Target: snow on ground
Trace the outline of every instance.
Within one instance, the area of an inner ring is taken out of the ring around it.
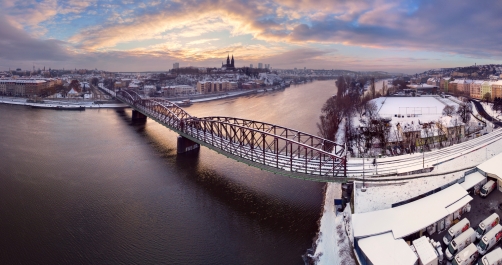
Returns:
[[[422,194],[446,184],[463,176],[464,170],[453,173],[446,173],[469,167],[475,167],[488,159],[502,152],[502,141],[497,141],[484,148],[474,151],[456,159],[438,165],[431,173],[423,174],[424,176],[442,174],[442,175],[404,181],[396,181],[393,183],[378,184],[372,183],[366,183],[367,191],[361,192],[362,183],[358,183],[354,189],[354,207],[356,213],[360,213],[391,208],[391,204],[409,199]]]
[[[335,142],[339,144],[344,144],[345,142],[345,127],[346,121],[344,118],[339,125],[338,131],[337,132],[335,136]],[[333,154],[335,151],[335,149],[333,149]]]
[[[45,103],[27,103],[25,98],[5,97],[0,98],[0,103],[4,104],[19,105],[29,106],[50,107],[54,107],[58,106],[65,107],[72,107],[79,106],[87,108],[121,108],[128,107],[127,105],[120,103],[116,103],[96,104],[92,101],[57,101],[45,100]]]
[[[472,110],[472,115],[477,117],[478,118],[483,121],[486,122],[488,128],[494,128],[494,124],[491,122],[485,119],[484,118],[484,117],[479,114],[474,104],[474,103],[471,102]],[[471,122],[479,122],[477,118],[476,120],[473,116],[471,119]],[[487,108],[484,107],[485,110],[488,114]],[[492,117],[494,117],[493,115]]]
[[[494,118],[499,119],[497,120],[502,120],[502,116],[501,113],[497,112],[492,110],[493,103],[489,103],[481,102],[482,105],[484,109],[487,113],[489,115]]]
[[[347,231],[351,232],[353,230],[346,226],[351,224],[351,210],[349,205],[346,207],[344,212],[347,217],[345,221],[343,217],[343,213],[339,213],[336,215],[334,204],[334,198],[341,198],[341,187],[339,183],[328,183],[325,198],[324,209],[320,224],[320,230],[318,238],[316,242],[317,246],[314,255],[314,259],[318,265],[324,264],[335,265],[345,264],[348,265],[356,264],[353,253],[349,237],[352,235],[347,233]]]
[[[448,105],[458,105],[451,101],[446,101],[445,99],[438,97],[387,97],[379,112],[379,116],[384,117],[392,118],[393,122],[409,122],[413,121],[418,122],[418,120],[425,122],[439,119],[442,115],[443,108]]]
[[[383,106],[385,103],[385,101],[389,98],[385,97],[378,97],[380,98],[373,99],[372,102],[374,102],[376,105],[379,111],[380,111]]]
[[[502,141],[497,141],[485,147],[454,159],[440,164],[430,173],[420,174],[424,176],[431,175],[438,175],[410,180],[400,180],[383,183],[365,183],[366,192],[361,191],[362,183],[358,182],[354,189],[354,201],[355,213],[360,213],[391,208],[392,204],[412,198],[458,179],[463,176],[465,170],[457,170],[470,167],[475,167],[488,159],[502,152]],[[328,183],[327,187],[323,213],[320,224],[320,231],[314,256],[317,260],[317,264],[357,264],[351,256],[353,252],[349,243],[347,234],[338,232],[347,224],[343,220],[343,214],[336,216],[333,199],[342,197],[340,184],[334,183]],[[396,110],[402,104],[415,106],[410,103],[424,102],[430,104],[427,106],[436,106],[437,111],[436,120],[442,115],[442,110],[445,105],[459,105],[456,101],[448,101],[441,98],[441,102],[435,97],[386,98],[382,97],[376,101],[378,107],[390,112]]]

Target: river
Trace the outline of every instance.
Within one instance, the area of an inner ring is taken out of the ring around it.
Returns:
[[[1,264],[304,264],[301,256],[310,246],[317,231],[323,197],[323,184],[290,178],[263,171],[232,160],[203,147],[196,153],[176,155],[176,134],[150,119],[139,123],[131,120],[131,110],[88,110],[79,112],[35,109],[26,107],[0,104],[0,255]],[[333,81],[316,81],[284,90],[229,99],[194,104],[186,109],[193,116],[231,116],[257,120],[285,126],[315,134],[320,109],[326,98],[337,92]]]

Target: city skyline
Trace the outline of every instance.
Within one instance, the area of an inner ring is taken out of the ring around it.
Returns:
[[[244,1],[212,1],[206,0],[137,2],[133,1],[21,1],[8,0],[1,3],[0,20],[3,40],[0,44],[0,69],[17,68],[27,69],[47,67],[72,69],[76,68],[101,69],[111,71],[149,71],[170,69],[176,61],[182,66],[219,67],[229,53],[234,54],[238,67],[271,63],[274,68],[344,69],[357,71],[376,70],[392,72],[414,73],[433,68],[444,68],[477,64],[498,64],[502,56],[499,41],[502,37],[502,26],[497,19],[502,10],[502,2],[458,2],[450,0],[434,1],[391,1],[375,0],[347,2],[342,0],[330,1],[271,0],[258,2]]]

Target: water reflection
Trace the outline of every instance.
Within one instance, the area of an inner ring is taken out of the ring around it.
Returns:
[[[0,264],[280,264],[302,264],[301,256],[310,245],[316,232],[322,199],[322,184],[293,179],[268,173],[235,161],[203,147],[198,153],[176,155],[176,134],[151,119],[138,123],[131,119],[131,110],[88,110],[81,112],[69,112],[31,109],[20,106],[0,105],[0,224],[3,228],[0,233]],[[317,104],[333,91],[320,82],[318,88],[305,86],[303,90],[294,88],[269,95],[261,95],[195,104],[188,109],[190,114],[196,116],[233,116],[280,124],[312,133],[319,108]],[[311,90],[306,101],[305,89]]]

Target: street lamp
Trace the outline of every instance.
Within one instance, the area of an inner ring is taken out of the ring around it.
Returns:
[[[424,168],[424,149],[422,145],[423,160],[423,170]]]
[[[365,177],[364,170],[365,172],[364,165],[365,165],[364,162],[365,158],[364,155],[364,151],[363,153],[363,185],[361,189],[362,192],[365,192],[366,191],[365,182]]]

